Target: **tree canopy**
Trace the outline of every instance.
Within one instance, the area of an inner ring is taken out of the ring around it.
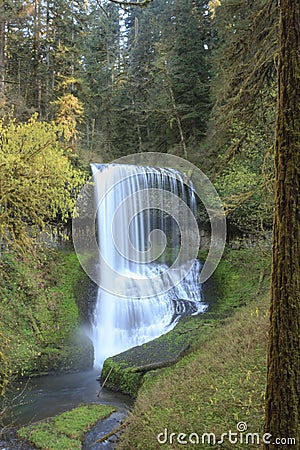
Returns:
[[[258,232],[271,228],[273,200],[273,141],[277,92],[276,83],[278,8],[277,2],[266,0],[240,2],[236,0],[213,1],[195,0],[115,1],[28,0],[24,3],[9,1],[2,5],[3,13],[0,20],[1,41],[0,46],[1,83],[0,96],[0,114],[10,114],[12,105],[16,123],[27,121],[34,112],[38,113],[38,120],[46,122],[54,121],[64,126],[64,137],[69,140],[73,149],[88,161],[95,159],[105,162],[129,153],[152,151],[172,153],[189,159],[210,175],[223,199],[229,221],[245,232]]]

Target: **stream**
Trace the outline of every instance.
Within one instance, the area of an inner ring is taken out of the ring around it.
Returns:
[[[11,408],[6,420],[6,424],[18,427],[50,417],[71,409],[83,403],[95,403],[108,404],[118,407],[117,412],[113,413],[110,417],[97,423],[87,435],[83,444],[83,449],[98,450],[104,449],[111,450],[115,447],[114,436],[109,440],[102,443],[94,444],[96,440],[118,426],[124,419],[128,413],[133,401],[130,397],[122,394],[110,391],[104,387],[101,391],[99,397],[97,395],[100,389],[100,385],[96,378],[99,376],[99,370],[93,369],[88,371],[76,373],[43,376],[34,378],[28,381],[24,381],[16,388],[20,389],[15,394],[21,396],[15,399],[16,405]],[[15,433],[13,429],[9,429],[5,435],[5,440],[0,441],[0,450],[29,450],[34,448],[25,444],[21,444],[16,439]]]

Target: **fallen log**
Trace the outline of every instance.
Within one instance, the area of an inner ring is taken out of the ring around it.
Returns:
[[[97,397],[99,397],[109,377],[113,369],[113,367],[111,367],[111,368],[103,383],[102,384],[100,389],[98,393],[97,392]]]
[[[94,442],[93,443],[91,446],[94,446],[95,444],[103,442],[110,438],[111,436],[115,435],[121,431],[124,426],[124,424],[121,424],[121,425],[115,428]]]

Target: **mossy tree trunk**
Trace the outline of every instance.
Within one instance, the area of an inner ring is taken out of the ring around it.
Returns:
[[[300,356],[299,342],[300,336],[300,217],[299,209],[300,191],[300,7],[300,1],[290,0],[281,0],[279,64],[278,71],[278,108],[276,132],[275,159],[276,172],[274,226],[273,235],[273,262],[271,296],[271,318],[269,339],[265,426],[265,432],[272,434],[271,443],[277,438],[297,438],[296,448],[300,448],[299,418]],[[276,444],[276,449],[286,449],[288,445]],[[273,449],[274,445],[265,444],[265,449]]]

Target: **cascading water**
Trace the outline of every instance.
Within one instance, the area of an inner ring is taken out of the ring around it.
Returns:
[[[187,237],[192,236],[195,225],[195,215],[196,202],[193,188],[184,182],[184,176],[174,169],[162,169],[120,164],[102,165],[92,164],[92,169],[95,185],[95,193],[97,209],[97,238],[100,256],[98,266],[100,280],[95,308],[93,314],[91,336],[94,346],[96,367],[101,367],[106,358],[153,339],[173,328],[179,317],[185,314],[196,314],[205,310],[206,306],[202,300],[201,287],[198,280],[201,266],[199,260],[191,259],[189,245],[193,246],[193,239],[187,244],[187,239],[183,242],[183,227]]]

